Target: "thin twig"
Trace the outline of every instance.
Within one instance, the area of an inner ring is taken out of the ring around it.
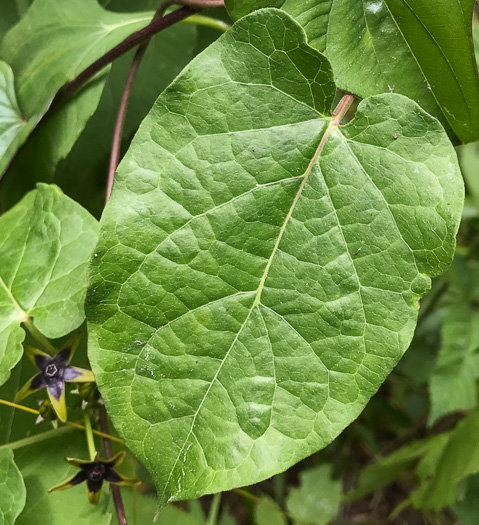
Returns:
[[[133,84],[135,78],[144,55],[151,39],[149,38],[141,43],[137,50],[130,67],[127,78],[125,83],[120,102],[115,126],[111,150],[106,193],[106,203],[109,200],[113,184],[115,174],[119,161],[121,143],[128,104]],[[151,23],[155,22],[163,17],[168,5],[163,2],[155,14]]]
[[[118,521],[118,525],[127,525],[126,515],[120,489],[116,484],[110,484],[111,490],[112,492]],[[103,404],[100,408],[100,427],[105,435],[109,435],[109,430],[108,415]],[[113,455],[111,440],[104,436],[103,442],[106,459],[110,459]]]
[[[62,89],[55,98],[54,104],[56,105],[65,99],[80,87],[93,76],[117,58],[151,37],[153,35],[188,17],[198,11],[188,7],[183,7],[172,12],[142,29],[132,34],[93,63]]]
[[[0,399],[0,404],[1,404],[17,409],[34,414],[38,416],[40,413],[39,411],[26,406],[22,405],[2,399]],[[93,434],[94,434],[103,438],[107,438],[111,440],[115,441],[121,444],[124,444],[123,440],[114,436],[96,430],[92,430]],[[64,423],[69,426],[80,430],[85,431],[86,430],[85,426],[67,420]]]
[[[117,115],[114,132],[110,157],[106,194],[106,203],[109,200],[117,167],[119,163],[121,144],[126,114],[133,84],[146,50],[150,42],[151,37],[142,42],[138,48],[131,64],[122,94]],[[150,24],[150,25],[163,18],[167,9],[172,5],[176,4],[195,9],[205,9],[217,7],[224,7],[224,0],[164,0],[156,12]]]

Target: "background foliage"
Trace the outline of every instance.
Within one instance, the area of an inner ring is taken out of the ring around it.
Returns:
[[[150,523],[157,511],[157,485],[164,488],[162,503],[255,482],[249,487],[166,506],[157,523],[185,525],[282,524],[476,524],[479,514],[479,412],[477,393],[479,370],[479,87],[471,37],[472,0],[436,1],[433,16],[427,1],[417,1],[409,11],[396,0],[368,1],[227,0],[226,8],[204,12],[214,24],[200,19],[178,23],[153,37],[133,87],[121,147],[123,161],[111,201],[101,221],[100,242],[94,251],[103,205],[114,120],[134,50],[117,59],[60,104],[58,92],[94,60],[149,22],[158,3],[153,0],[6,0],[0,6],[0,172],[5,172],[0,183],[0,399],[9,401],[34,372],[21,350],[21,342],[59,349],[73,329],[84,334],[73,364],[88,366],[84,304],[88,260],[93,256],[88,306],[90,341],[88,351],[110,414],[132,453],[119,471],[144,481],[138,489],[122,491],[129,523]],[[84,432],[64,425],[55,430],[47,419],[34,426],[35,415],[0,404],[0,524],[81,523],[118,523],[108,486],[96,508],[88,504],[85,485],[49,495],[46,490],[74,473],[63,456],[87,457]],[[314,174],[324,185],[300,196],[308,201],[327,187],[332,195],[329,209],[300,208],[287,228],[281,229],[304,174],[328,123],[337,87],[365,98],[349,127],[334,130]],[[284,387],[282,436],[297,433],[291,443],[262,437],[268,414],[259,411],[251,429],[251,400],[269,399],[270,391],[250,379],[268,376],[268,348],[289,345]],[[350,272],[342,262],[317,279],[325,296],[340,302],[324,310],[319,327],[317,301],[324,299],[310,280],[306,291],[301,276],[319,238],[331,247],[321,255],[331,261],[352,257]],[[355,264],[357,280],[375,290],[363,304],[368,310],[360,322],[346,315],[338,345],[324,327],[334,326],[339,312],[358,312],[361,302],[345,303]],[[360,325],[376,324],[376,355],[363,370],[354,366],[356,347],[346,341]],[[220,439],[246,439],[257,445],[259,459],[238,468]],[[319,348],[323,337],[329,346],[320,348],[332,377],[328,394],[323,396],[321,374],[309,357],[299,366],[307,338]],[[328,414],[314,432],[306,427],[310,406],[324,398],[348,403]],[[280,308],[289,325],[255,320],[257,290],[266,284],[265,307]],[[218,373],[214,359],[236,338],[257,353],[250,362],[240,350]],[[455,146],[467,191],[454,262],[441,277],[451,260],[462,196],[459,171],[447,135]],[[195,363],[156,351],[182,344],[201,362],[200,375],[190,380]],[[69,420],[83,424],[82,400],[73,388],[68,391]],[[205,430],[197,445],[188,441],[192,406]],[[277,247],[303,261],[266,266]],[[204,383],[214,384],[217,376],[224,385],[203,408]],[[420,302],[418,322],[410,347],[396,366],[412,337],[418,300],[429,288],[425,276],[434,277],[431,290]],[[336,214],[338,224],[323,232],[313,222]],[[389,258],[375,258],[370,248],[383,239]],[[162,181],[159,166],[169,161],[169,180]],[[398,336],[394,345],[380,332],[384,328]],[[24,402],[35,412],[40,393]],[[254,313],[242,341],[239,328]],[[240,410],[235,418],[226,412],[229,403]],[[241,170],[244,187],[230,177]],[[200,451],[204,451],[210,473],[205,474]],[[158,309],[158,289],[165,290],[162,307]],[[188,324],[174,324],[177,316],[187,316]],[[97,405],[89,409],[96,429]],[[161,392],[151,377],[163,377]],[[479,39],[479,25],[473,20],[474,39]],[[240,21],[221,38],[222,31],[236,20]],[[404,304],[390,298],[399,293]],[[239,369],[244,383],[237,387]]]

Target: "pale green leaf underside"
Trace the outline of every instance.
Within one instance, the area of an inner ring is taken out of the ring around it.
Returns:
[[[442,332],[442,346],[438,355],[434,371],[430,379],[431,409],[429,417],[431,424],[444,415],[457,410],[466,410],[474,408],[477,404],[477,390],[476,381],[479,376],[479,313],[465,303],[453,304],[444,321]]]
[[[25,503],[25,488],[22,476],[14,462],[12,450],[4,449],[0,451],[0,525],[13,525],[17,517],[22,510]]]
[[[462,142],[470,142],[479,139],[479,86],[471,33],[471,22],[474,0],[350,0],[226,0],[226,4],[233,17],[238,18],[260,7],[277,7],[283,9],[297,19],[305,29],[311,46],[326,54],[333,66],[337,83],[340,88],[364,97],[391,91],[403,94],[418,102],[426,111],[440,119],[448,131],[452,130]]]
[[[33,318],[35,326],[47,337],[56,338],[67,334],[79,326],[84,319],[84,299],[86,291],[86,278],[87,264],[97,238],[98,223],[88,212],[61,192],[58,187],[41,184],[12,209],[0,217],[0,325],[0,384],[4,383],[13,367],[21,357],[24,332],[21,323],[27,318]]]
[[[138,14],[109,12],[100,7],[96,0],[71,0],[66,3],[62,0],[36,0],[21,21],[7,33],[0,48],[0,58],[9,64],[14,72],[18,104],[28,122],[18,136],[18,148],[27,138],[31,129],[46,111],[54,96],[63,85],[72,80],[89,65],[133,32],[147,25],[151,19],[153,13],[147,12]],[[69,125],[62,129],[63,136],[59,135],[58,139],[61,143],[63,154],[68,151],[97,104],[101,93],[101,86],[105,79],[104,76],[98,80],[100,87],[92,82],[81,98],[77,115],[73,109],[65,115]],[[2,146],[0,146],[0,174],[4,171],[15,152],[11,148],[2,155]],[[72,136],[69,141],[65,135]]]
[[[327,59],[306,45],[304,32],[290,16],[278,10],[263,10],[246,17],[194,60],[161,96],[142,125],[118,172],[112,198],[104,213],[87,302],[90,338],[89,353],[98,383],[116,427],[156,479],[161,503],[256,482],[279,472],[327,444],[356,417],[407,348],[415,326],[419,297],[429,289],[429,276],[443,271],[450,263],[464,196],[455,153],[439,123],[401,95],[383,95],[362,102],[352,124],[338,129],[327,115],[336,90]]]

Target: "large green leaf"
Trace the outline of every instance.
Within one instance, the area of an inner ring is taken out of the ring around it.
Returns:
[[[0,48],[0,58],[10,65],[14,73],[18,103],[27,124],[16,137],[15,150],[26,140],[31,130],[45,113],[58,90],[98,58],[133,32],[148,24],[152,16],[150,12],[133,15],[108,12],[101,8],[95,0],[72,0],[66,3],[62,0],[36,0],[22,19],[5,37]],[[105,77],[101,75],[100,80],[91,82],[82,91],[78,103],[66,110],[61,118],[61,126],[51,126],[58,131],[52,139],[54,146],[54,157],[62,158],[69,150],[98,103]],[[15,151],[10,149],[0,157],[0,174],[7,167]]]
[[[86,276],[87,264],[96,241],[98,225],[94,218],[78,204],[62,194],[58,187],[41,184],[10,211],[0,217],[0,283],[0,384],[4,383],[13,367],[21,357],[24,332],[21,323],[32,323],[45,337],[56,338],[67,334],[80,325],[84,318],[83,306],[86,289]]]
[[[470,142],[479,139],[479,86],[472,42],[471,29],[474,0],[412,0],[226,0],[226,4],[233,17],[238,18],[260,7],[280,7],[293,16],[301,23],[307,33],[310,45],[327,55],[332,64],[338,86],[361,97],[365,97],[389,91],[404,94],[417,102],[427,111],[436,117],[463,142]]]
[[[0,525],[13,525],[17,517],[23,509],[25,502],[25,487],[22,476],[14,462],[12,451],[7,449],[0,449]]]
[[[144,121],[118,171],[114,192],[102,218],[101,236],[91,268],[91,285],[88,296],[89,352],[98,383],[116,427],[155,478],[161,503],[257,482],[282,470],[329,443],[359,413],[406,350],[415,328],[419,297],[429,289],[430,279],[450,265],[463,201],[463,187],[454,151],[441,125],[412,101],[400,95],[386,94],[363,101],[352,123],[340,128],[328,112],[336,92],[327,58],[307,45],[303,30],[288,14],[269,8],[242,19],[220,39],[196,58],[161,96]]]

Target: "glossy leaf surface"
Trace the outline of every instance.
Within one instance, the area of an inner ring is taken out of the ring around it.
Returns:
[[[68,3],[68,10],[62,0],[36,0],[19,23],[10,30],[4,38],[0,50],[0,58],[9,64],[14,73],[19,107],[29,124],[17,138],[18,146],[26,140],[30,131],[36,124],[48,108],[54,96],[61,87],[76,76],[98,58],[133,32],[147,25],[151,19],[153,13],[129,14],[112,13],[101,8],[95,0],[73,0]],[[68,145],[62,147],[68,152],[88,118],[93,112],[98,102],[104,77],[101,78],[99,86],[93,82],[80,99],[81,105],[63,116],[68,122],[68,126],[62,126],[62,132],[57,139]],[[0,158],[0,173],[4,171],[15,152],[10,150]]]
[[[43,185],[26,195],[20,203],[0,218],[0,257],[2,261],[0,268],[0,384],[4,383],[13,367],[21,357],[24,332],[21,326],[22,322],[31,322],[45,337],[56,338],[67,334],[79,326],[84,319],[84,301],[86,289],[86,276],[87,264],[97,238],[98,225],[95,219],[79,205],[61,193],[58,187]]]
[[[14,461],[13,452],[8,449],[0,449],[0,525],[13,525],[17,517],[23,509],[25,502],[25,486],[20,472]]]
[[[161,503],[256,482],[283,470],[329,443],[358,414],[406,350],[415,328],[419,297],[429,289],[431,276],[444,271],[451,262],[463,198],[463,187],[454,151],[439,123],[404,96],[388,94],[362,101],[353,122],[341,128],[329,113],[336,89],[327,59],[306,44],[304,31],[289,15],[278,10],[264,10],[244,18],[191,63],[161,96],[143,123],[118,171],[114,192],[102,219],[101,237],[93,259],[88,299],[89,353],[98,383],[116,427],[155,478]]]
[[[417,0],[411,1],[393,0],[226,0],[226,4],[233,17],[238,18],[260,7],[280,7],[293,16],[301,23],[307,33],[310,45],[327,55],[333,66],[338,87],[362,97],[388,92],[401,93],[418,102],[426,111],[439,118],[451,135],[455,134],[461,141],[470,142],[479,139],[479,87],[471,31],[474,0]]]

